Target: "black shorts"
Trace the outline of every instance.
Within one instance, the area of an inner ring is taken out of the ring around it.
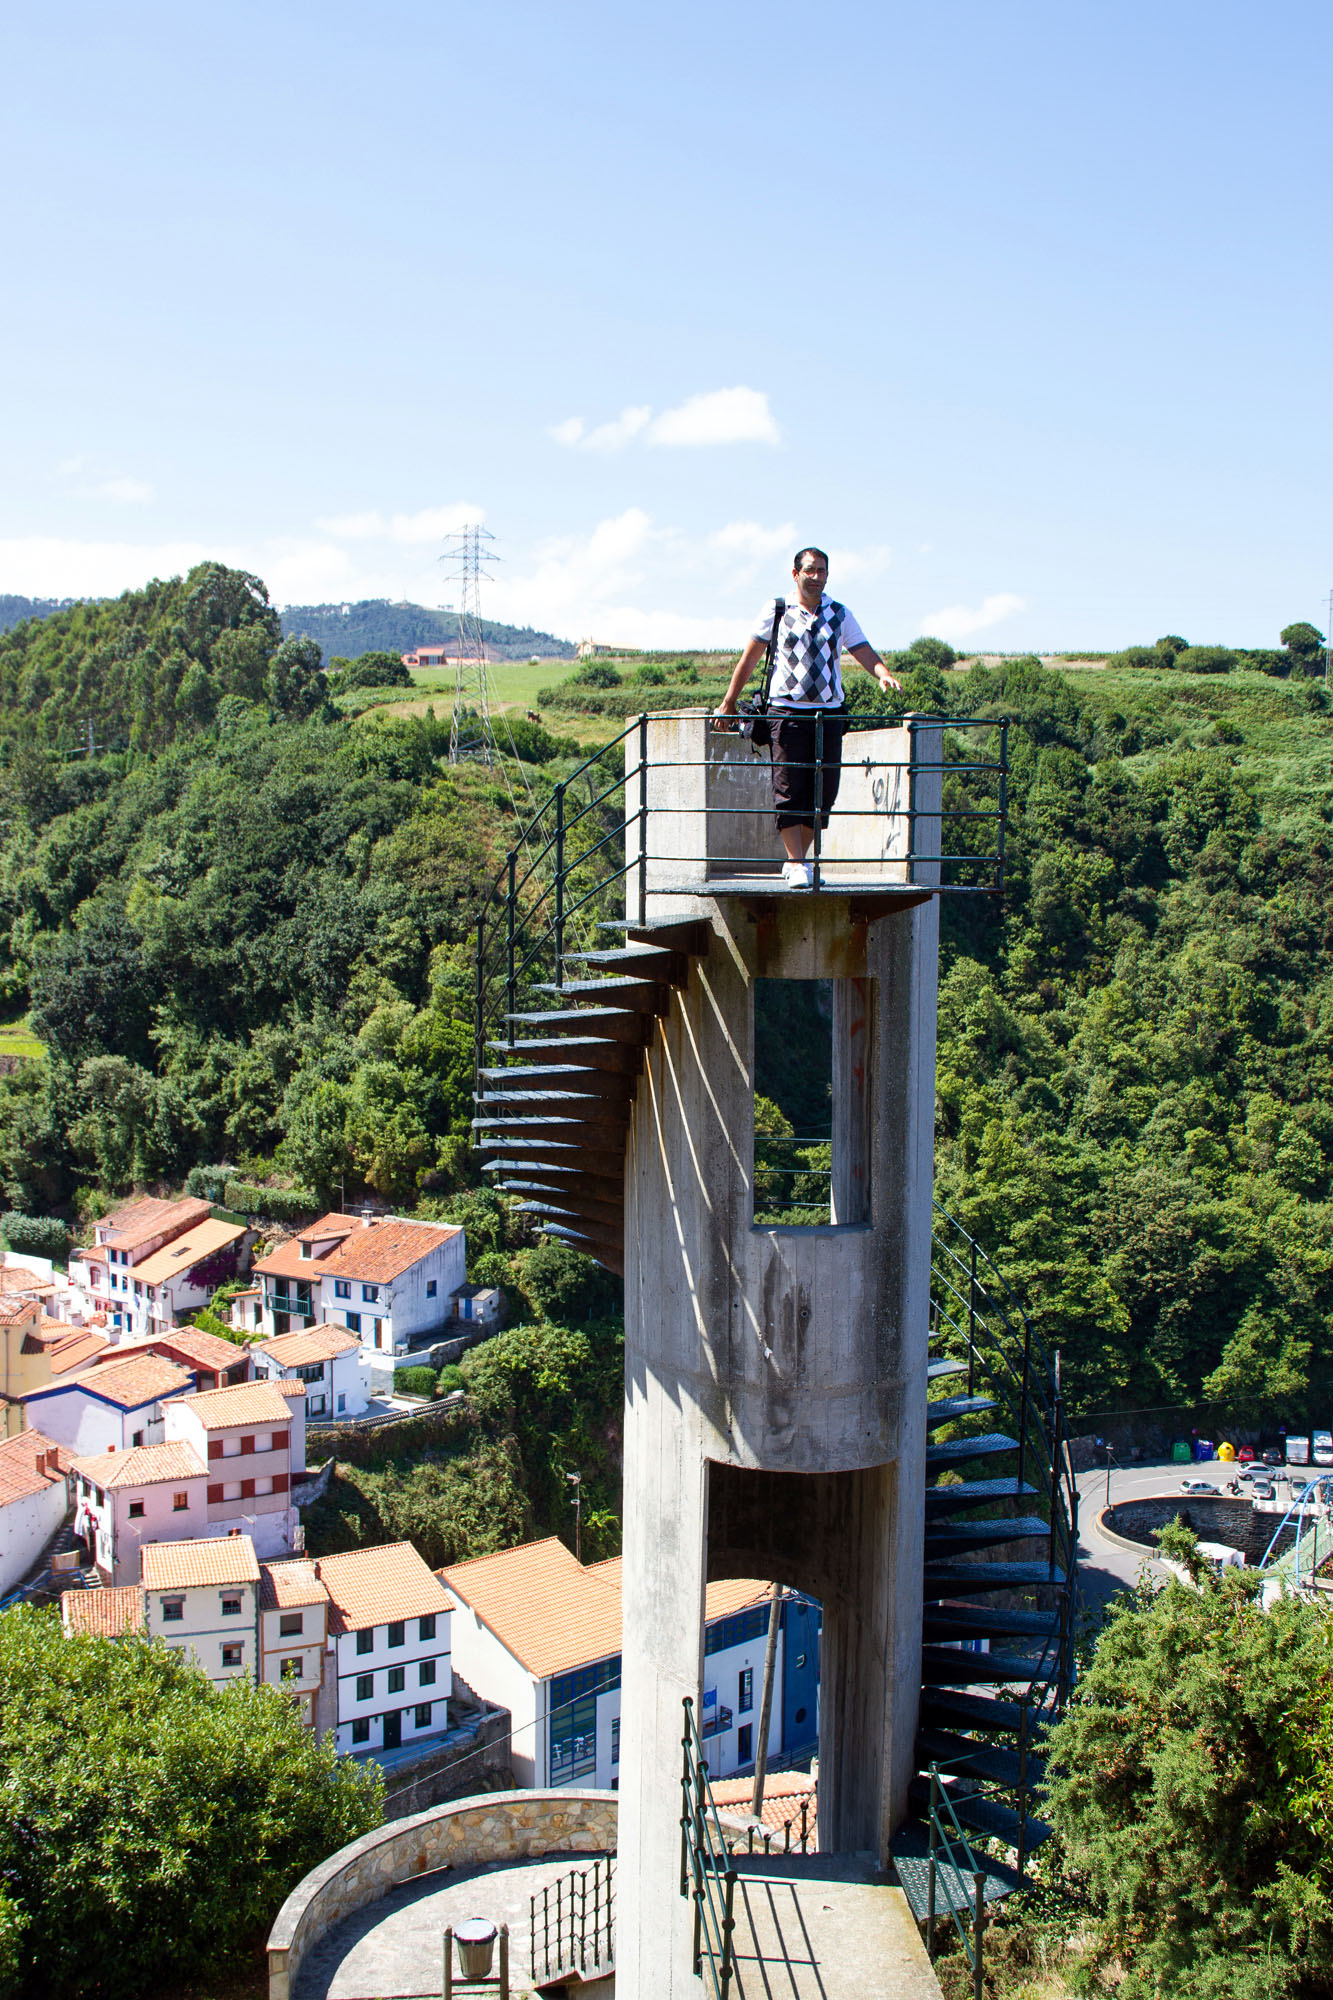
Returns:
[[[816,718],[813,714],[770,711],[772,775],[777,830],[796,825],[813,827],[816,819]],[[822,717],[822,775],[818,790],[820,825],[826,830],[840,784],[843,735],[846,727],[846,710],[829,710]]]

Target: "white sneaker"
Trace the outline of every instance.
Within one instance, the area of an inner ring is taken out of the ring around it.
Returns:
[[[783,865],[782,876],[784,887],[793,888],[813,888],[813,869],[811,864],[797,861],[788,861]]]

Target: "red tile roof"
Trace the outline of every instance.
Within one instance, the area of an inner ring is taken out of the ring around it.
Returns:
[[[119,1637],[145,1629],[145,1602],[143,1588],[137,1585],[66,1591],[61,1598],[62,1620],[67,1637],[79,1633],[97,1636]]]
[[[59,1482],[72,1461],[70,1454],[37,1431],[26,1429],[0,1443],[0,1507],[42,1492]],[[48,1470],[53,1456],[56,1471]]]
[[[330,1632],[339,1634],[408,1618],[449,1613],[450,1602],[440,1582],[412,1544],[405,1542],[318,1558],[317,1572],[331,1599]]]
[[[132,1409],[190,1389],[193,1374],[165,1357],[149,1353],[134,1354],[122,1359],[113,1351],[94,1365],[70,1375],[58,1384],[27,1392],[24,1401],[52,1393],[56,1386],[65,1391],[82,1390],[122,1409]]]
[[[359,1348],[360,1340],[345,1327],[329,1323],[278,1335],[254,1344],[252,1351],[256,1356],[268,1356],[284,1367],[313,1364]]]
[[[427,1223],[389,1216],[363,1225],[344,1237],[337,1247],[318,1259],[302,1258],[297,1238],[255,1263],[254,1270],[260,1274],[300,1279],[327,1275],[374,1283],[389,1283],[460,1233],[459,1225]],[[303,1233],[307,1239],[316,1236],[317,1229]]]
[[[69,1468],[104,1490],[111,1490],[183,1479],[207,1478],[207,1467],[190,1445],[180,1441],[172,1440],[159,1444],[81,1456],[71,1459]]]
[[[247,1350],[242,1346],[193,1326],[175,1327],[168,1332],[154,1335],[133,1344],[135,1351],[159,1353],[179,1360],[181,1365],[200,1368],[207,1373],[220,1373],[246,1362]],[[122,1351],[128,1351],[129,1343],[122,1343]]]
[[[246,1227],[209,1218],[181,1233],[133,1268],[136,1281],[151,1285],[158,1285],[238,1242],[246,1233]]]
[[[91,1329],[71,1331],[48,1350],[48,1364],[53,1378],[87,1367],[107,1352],[109,1344],[105,1336]]]
[[[146,1543],[141,1550],[141,1578],[145,1589],[169,1589],[259,1582],[260,1573],[252,1539],[246,1534]]]
[[[145,1198],[122,1206],[96,1222],[96,1228],[109,1231],[111,1245],[119,1250],[130,1251],[160,1236],[171,1237],[211,1217],[211,1204],[201,1198],[186,1198],[176,1201]]]
[[[329,1592],[319,1578],[317,1562],[308,1558],[295,1558],[287,1561],[266,1562],[261,1564],[261,1609],[268,1610],[301,1608],[329,1602]]]
[[[817,1779],[812,1775],[798,1770],[769,1774],[766,1779],[760,1817],[764,1825],[780,1836],[774,1851],[785,1851],[786,1832],[789,1825],[792,1851],[796,1850],[801,1842],[802,1806],[806,1801],[804,1852],[817,1852]],[[752,1777],[711,1781],[711,1790],[715,1804],[729,1816],[749,1820],[753,1786]]]
[[[40,1321],[40,1302],[35,1296],[27,1297],[18,1294],[0,1295],[0,1325],[20,1324],[30,1318]]]
[[[266,1382],[246,1382],[198,1393],[178,1399],[193,1412],[207,1430],[226,1429],[245,1425],[286,1424],[291,1420],[286,1402],[277,1385]]]

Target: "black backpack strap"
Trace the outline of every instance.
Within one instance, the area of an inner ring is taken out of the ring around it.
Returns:
[[[758,713],[766,713],[769,705],[769,694],[774,666],[778,633],[787,608],[784,600],[779,597],[776,601],[772,627],[766,650],[764,679],[756,707]]]

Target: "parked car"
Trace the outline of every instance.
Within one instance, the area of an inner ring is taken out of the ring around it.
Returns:
[[[1216,1494],[1217,1488],[1208,1481],[1197,1478],[1189,1478],[1182,1481],[1182,1491],[1186,1493],[1199,1494]]]
[[[1262,1452],[1262,1463],[1269,1467],[1281,1467],[1286,1463],[1285,1454],[1280,1450],[1268,1448]]]
[[[1264,1479],[1255,1479],[1250,1489],[1253,1498],[1257,1500],[1272,1500],[1275,1496],[1275,1488],[1271,1481]]]
[[[1239,1448],[1237,1455],[1238,1461],[1244,1464],[1252,1463],[1256,1457],[1254,1449],[1246,1445]]]

